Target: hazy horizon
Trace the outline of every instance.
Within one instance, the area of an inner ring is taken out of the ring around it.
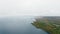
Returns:
[[[14,16],[19,15],[19,16],[23,15],[27,15],[38,16],[60,16],[60,1],[59,3],[60,0],[0,0],[0,16]]]

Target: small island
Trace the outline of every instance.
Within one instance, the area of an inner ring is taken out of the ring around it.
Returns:
[[[60,34],[60,17],[58,16],[44,16],[40,17],[40,16],[36,18],[35,17],[35,21],[33,21],[32,26],[33,24],[36,28],[41,29],[45,31],[49,34]]]

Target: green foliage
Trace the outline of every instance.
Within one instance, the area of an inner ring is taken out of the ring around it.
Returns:
[[[60,24],[57,24],[58,22],[57,23],[54,23],[49,20],[49,19],[38,20],[38,19],[31,24],[34,25],[37,28],[45,30],[46,32],[49,32],[49,34],[60,34]],[[55,21],[54,21],[55,22]],[[59,23],[60,23],[60,22]]]

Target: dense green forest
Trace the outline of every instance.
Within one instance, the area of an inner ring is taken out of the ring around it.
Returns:
[[[49,34],[60,34],[60,17],[56,16],[51,17],[53,16],[42,16],[44,17],[39,17],[35,18],[35,21],[31,24],[34,25],[36,28],[44,30],[45,31]]]

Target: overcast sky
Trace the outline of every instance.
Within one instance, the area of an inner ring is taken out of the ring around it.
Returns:
[[[0,0],[0,16],[7,16],[5,15],[9,16],[22,15],[35,15],[36,16],[37,15],[44,16],[48,15],[46,16],[56,16],[54,15],[59,16],[60,16],[60,0]]]

